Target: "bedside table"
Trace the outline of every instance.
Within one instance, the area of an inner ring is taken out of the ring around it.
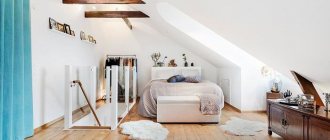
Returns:
[[[279,92],[280,93],[268,92],[266,94],[266,99],[282,99],[283,98],[283,94]]]

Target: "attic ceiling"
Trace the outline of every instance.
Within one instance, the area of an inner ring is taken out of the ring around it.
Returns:
[[[157,16],[157,12],[154,7],[160,2],[167,2],[226,39],[266,64],[289,77],[293,78],[289,70],[294,70],[313,82],[330,87],[330,57],[328,53],[330,52],[330,26],[330,15],[328,14],[330,9],[330,1],[319,1],[297,0],[288,1],[284,0],[272,1],[262,1],[254,0],[250,1],[240,0],[234,1],[220,0],[216,1],[212,0],[196,1],[193,3],[187,0],[154,0],[146,0],[148,7],[137,7],[149,15],[156,24],[162,24],[162,20]],[[166,34],[173,35],[165,29],[161,29]],[[203,55],[204,59],[209,57],[207,55]],[[182,43],[190,40],[181,40]],[[159,26],[166,27],[166,25],[156,25]],[[191,4],[187,5],[188,1]]]
[[[168,25],[164,21],[159,15],[156,8],[157,3],[166,2],[174,6],[178,9],[224,38],[269,66],[293,79],[290,70],[294,70],[313,82],[330,87],[330,75],[328,72],[330,68],[330,57],[328,54],[330,51],[330,39],[328,39],[330,35],[330,15],[328,14],[330,9],[330,1],[326,1],[290,0],[264,1],[254,0],[250,1],[240,0],[233,1],[221,0],[216,1],[212,0],[196,1],[193,3],[187,0],[145,0],[146,4],[142,6],[133,4],[131,9],[139,10],[152,17],[147,23],[155,27],[162,33],[182,44],[192,51],[209,61],[218,67],[233,66],[222,57],[216,54],[211,50],[203,49],[203,45],[186,36]]]

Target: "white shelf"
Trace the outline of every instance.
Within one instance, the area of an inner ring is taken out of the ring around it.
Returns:
[[[49,29],[50,31],[56,33],[65,37],[69,37],[74,38],[75,36],[68,34],[64,32],[59,31],[55,29]]]
[[[75,38],[75,36],[68,34],[64,32],[59,31],[55,29],[49,29],[50,31],[63,36],[64,37]],[[90,42],[87,40],[81,40],[81,39],[79,40],[87,44],[92,45],[97,45],[94,43]]]
[[[94,43],[90,42],[87,40],[81,40],[82,42],[92,45],[97,45]]]

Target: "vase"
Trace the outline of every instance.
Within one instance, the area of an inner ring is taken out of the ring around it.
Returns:
[[[187,60],[184,64],[185,67],[188,67],[188,63]]]

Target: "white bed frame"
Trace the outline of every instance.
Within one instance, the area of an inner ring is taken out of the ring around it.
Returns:
[[[159,96],[157,99],[157,122],[164,123],[218,123],[220,119],[220,115],[203,115],[200,111],[200,101],[199,97],[193,96]],[[198,76],[202,78],[201,73],[201,67],[153,67],[151,75],[152,80],[167,79],[173,75],[194,76]]]
[[[201,79],[202,77],[201,67],[152,67],[151,78],[152,80],[167,79],[171,77],[172,76],[176,75],[191,76],[199,76]]]

